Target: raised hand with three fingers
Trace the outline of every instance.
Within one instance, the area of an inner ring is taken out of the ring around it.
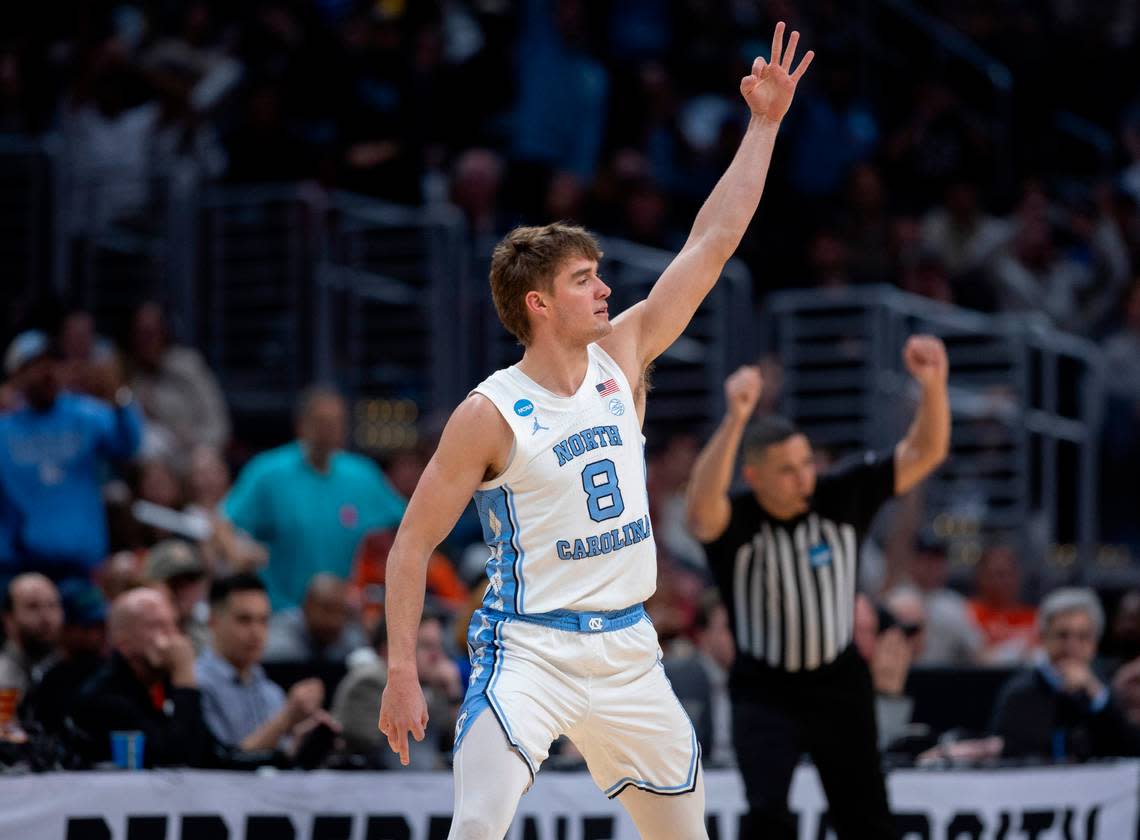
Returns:
[[[789,109],[798,83],[809,67],[815,54],[809,49],[793,72],[792,65],[799,39],[798,31],[792,31],[785,49],[784,40],[785,24],[781,21],[775,26],[770,62],[758,57],[754,60],[750,74],[741,80],[740,90],[755,117],[779,123]]]

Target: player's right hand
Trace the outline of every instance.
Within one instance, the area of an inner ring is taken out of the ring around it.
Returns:
[[[724,385],[727,409],[730,414],[744,420],[748,419],[754,411],[762,392],[763,386],[763,379],[758,366],[746,365],[739,368],[727,378]]]
[[[390,671],[382,697],[378,728],[386,735],[390,748],[400,756],[401,765],[407,766],[409,762],[408,733],[412,734],[416,741],[423,741],[428,720],[427,705],[415,670],[409,672],[401,671]]]

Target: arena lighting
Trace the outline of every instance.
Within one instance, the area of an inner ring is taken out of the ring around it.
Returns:
[[[385,453],[410,448],[418,442],[417,420],[420,414],[418,405],[411,399],[366,398],[355,401],[353,442],[360,450],[376,453]]]

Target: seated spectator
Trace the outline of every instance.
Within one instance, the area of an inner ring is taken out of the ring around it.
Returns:
[[[293,685],[288,694],[268,678],[260,664],[266,643],[270,610],[264,583],[252,574],[237,574],[214,581],[210,591],[210,626],[213,644],[197,659],[196,670],[205,720],[216,738],[224,744],[249,751],[282,748],[290,735],[299,735],[321,722],[332,725],[332,720],[321,707],[324,697],[324,683],[314,678],[303,680]]]
[[[729,626],[727,610],[714,592],[708,592],[701,601],[694,628],[695,649],[688,655],[666,658],[664,665],[674,691],[694,723],[706,765],[712,767],[732,767],[736,764],[732,738],[732,711],[728,688],[729,671],[735,658],[735,647]]]
[[[361,542],[354,564],[352,583],[354,600],[360,604],[362,622],[366,628],[374,627],[383,615],[383,595],[386,576],[386,562],[395,537],[395,530],[389,530],[371,532]],[[469,593],[459,576],[453,564],[443,552],[437,549],[430,555],[426,572],[426,592],[438,601],[455,610],[461,609],[467,602]]]
[[[913,699],[905,694],[906,679],[913,658],[912,647],[907,638],[907,625],[899,621],[886,610],[877,611],[870,599],[861,593],[856,596],[854,608],[853,642],[862,657],[867,661],[875,694],[875,711],[879,747],[884,750],[887,745],[906,734],[913,712]]]
[[[1091,668],[1104,624],[1103,610],[1094,592],[1088,589],[1067,588],[1054,591],[1043,601],[1040,610],[1040,630],[1044,649],[1034,665],[1010,678],[996,700],[992,726],[994,734],[1004,739],[1003,756],[1059,760],[1084,760],[1097,757],[1140,755],[1140,730],[1128,723],[1109,690]]]
[[[1140,589],[1131,589],[1122,595],[1117,605],[1109,631],[1101,647],[1101,653],[1110,661],[1110,668],[1140,658]]]
[[[228,466],[216,447],[203,444],[196,447],[190,455],[187,478],[187,514],[201,516],[209,523],[210,535],[200,546],[209,572],[215,576],[259,570],[268,559],[268,553],[263,546],[235,527],[222,513],[221,504],[231,485],[231,478]]]
[[[115,388],[111,388],[110,393],[105,393],[110,378],[107,374],[118,366],[113,346],[109,340],[96,333],[94,317],[90,311],[80,308],[73,308],[66,312],[60,324],[57,335],[60,354],[60,377],[63,390],[75,393],[84,393],[106,399],[112,398]],[[115,386],[122,384],[121,377],[116,375],[112,380]]]
[[[1125,716],[1133,726],[1140,727],[1140,656],[1120,667],[1114,676],[1112,682],[1112,693]]]
[[[144,734],[144,763],[147,768],[166,766],[208,766],[216,762],[218,746],[204,720],[194,667],[193,643],[178,630],[174,610],[165,594],[146,587],[125,592],[112,605],[108,626],[112,651],[110,662],[85,685],[73,709],[71,718],[85,738],[79,749],[88,762],[102,762],[110,759],[110,736],[112,731],[137,730]]]
[[[2,610],[4,631],[7,640],[0,654],[0,689],[15,690],[20,698],[26,697],[59,658],[58,644],[63,618],[59,594],[54,584],[46,577],[37,573],[25,573],[14,578],[8,585],[4,596]]]
[[[360,539],[371,530],[394,527],[401,519],[405,505],[377,466],[366,457],[343,451],[347,438],[346,404],[338,392],[318,385],[305,391],[298,404],[296,442],[258,455],[248,463],[224,502],[224,510],[232,523],[268,547],[269,561],[263,572],[274,611],[299,606],[311,577],[325,571],[347,580]]]
[[[921,592],[915,587],[905,584],[894,587],[883,596],[883,603],[887,616],[887,621],[881,621],[880,631],[885,630],[897,625],[904,634],[913,659],[917,660],[924,651],[927,643],[927,618],[924,599]]]
[[[915,664],[923,665],[954,666],[974,664],[983,646],[983,635],[971,618],[965,598],[947,587],[948,563],[944,547],[929,541],[920,541],[909,561],[909,578],[922,596],[926,622],[924,645]]]
[[[346,582],[330,574],[319,574],[313,578],[306,591],[302,606],[273,614],[269,624],[269,637],[265,657],[267,662],[330,662],[343,664],[350,653],[365,644],[363,632],[352,618],[348,600],[348,588]]]
[[[146,585],[145,558],[138,553],[128,550],[113,553],[98,570],[95,577],[106,601],[112,604],[123,592]]]
[[[191,640],[196,653],[201,653],[209,645],[209,631],[207,625],[208,608],[206,602],[209,586],[206,568],[196,548],[186,541],[177,539],[166,539],[154,546],[146,555],[145,566],[146,580],[167,594],[175,610],[178,629]]]
[[[61,393],[57,360],[45,334],[31,330],[14,338],[5,356],[5,369],[24,398],[25,407],[0,417],[0,498],[5,500],[5,514],[0,517],[0,577],[18,570],[36,570],[57,581],[70,577],[87,578],[106,556],[108,543],[101,487],[108,461],[132,458],[139,444],[141,420],[127,390],[121,388],[113,407],[86,396]]]
[[[205,443],[221,448],[229,442],[230,424],[224,397],[214,376],[198,352],[192,348],[172,344],[163,309],[156,302],[147,302],[137,307],[132,320],[128,358],[130,382],[147,417],[168,430],[173,438],[173,450],[170,454],[187,453],[197,444]]]
[[[85,683],[106,664],[106,603],[102,594],[94,585],[87,581],[69,580],[60,585],[60,597],[63,609],[63,624],[60,636],[60,660],[47,670],[39,684],[29,695],[28,704],[30,717],[51,733],[62,733],[69,705]]]
[[[421,621],[417,637],[416,668],[430,715],[423,741],[409,740],[409,767],[413,769],[443,769],[446,765],[463,690],[458,667],[445,651],[443,621],[439,614],[427,609]],[[381,622],[373,633],[374,657],[354,657],[355,662],[336,690],[332,710],[333,716],[343,728],[343,736],[350,752],[367,756],[372,765],[394,769],[400,766],[399,757],[389,749],[386,737],[378,729],[380,703],[387,677],[387,640],[385,625]]]
[[[996,665],[1010,665],[1028,661],[1037,645],[1037,622],[1035,609],[1019,601],[1021,578],[1017,555],[1010,546],[998,545],[985,549],[979,561],[976,573],[976,595],[968,603],[970,617],[982,635],[983,645],[980,655],[980,662]]]

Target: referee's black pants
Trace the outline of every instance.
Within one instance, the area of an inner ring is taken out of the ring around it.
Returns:
[[[793,773],[802,753],[808,753],[816,767],[828,801],[830,821],[840,840],[894,840],[896,833],[888,804],[878,748],[873,692],[868,667],[852,646],[833,662],[815,671],[791,673],[753,661],[737,662],[730,681],[733,710],[733,738],[738,765],[744,781],[749,810],[742,824],[741,840],[797,840],[796,823],[788,808],[788,795]]]

